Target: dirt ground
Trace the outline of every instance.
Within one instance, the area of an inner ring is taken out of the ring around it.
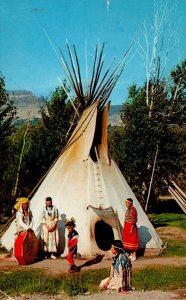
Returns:
[[[167,227],[160,227],[156,228],[157,233],[158,233],[162,240],[171,239],[177,239],[175,240],[181,239],[186,241],[186,230],[175,227],[165,226]]]
[[[1,298],[1,295],[0,298],[2,300],[106,300],[125,300],[123,299],[132,300],[181,300],[186,299],[186,290],[178,290],[169,292],[155,291],[135,291],[125,295],[121,295],[118,293],[109,291],[105,291],[100,293],[94,294],[89,294],[77,296],[73,298],[70,298],[61,294],[55,296],[37,295],[23,295],[19,297],[12,298],[12,297],[5,296]]]
[[[157,300],[186,299],[186,289],[184,290],[178,290],[169,292],[155,291],[133,291],[126,295],[121,295],[116,292],[106,291],[102,292],[98,294],[91,295],[87,294],[83,296],[78,296],[73,299],[80,300],[100,300],[104,299],[111,300],[118,300],[122,299],[139,300],[146,299],[153,300]],[[19,265],[10,257],[8,258],[0,258],[0,272],[7,272],[15,270],[19,270],[38,269],[45,270],[46,273],[50,273],[50,275],[57,275],[61,273],[66,273],[69,267],[67,262],[65,258],[60,258],[60,257],[55,260],[50,259],[46,259],[39,261],[27,266]],[[136,269],[143,268],[149,266],[162,265],[171,266],[186,266],[186,257],[167,257],[157,256],[155,257],[141,257],[133,262],[133,271],[135,272]],[[87,270],[96,269],[109,268],[111,263],[110,259],[99,256],[92,259],[76,258],[76,263],[79,267],[80,270]],[[59,299],[63,300],[70,299],[66,296],[61,294],[53,297],[49,296],[41,295],[23,295],[19,297],[12,298],[2,294],[0,289],[0,299],[33,300],[47,300],[52,299],[56,300]],[[173,238],[181,238],[186,240],[186,236],[185,231],[182,231],[176,228],[171,228],[166,227],[157,230],[162,238],[164,237]]]
[[[4,259],[0,259],[0,271],[6,272],[16,270],[21,270],[36,269],[45,270],[46,273],[50,273],[50,275],[58,275],[61,273],[67,273],[69,267],[66,258],[58,258],[55,260],[49,259],[45,259],[34,263],[30,265],[19,265],[11,258],[6,258]],[[154,258],[146,257],[142,257],[133,262],[133,270],[149,266],[160,265],[186,266],[186,257],[174,257],[174,259],[171,257],[152,257]],[[110,259],[105,259],[99,256],[92,259],[77,258],[75,259],[77,266],[79,266],[80,270],[85,270],[98,269],[109,268],[111,263]]]

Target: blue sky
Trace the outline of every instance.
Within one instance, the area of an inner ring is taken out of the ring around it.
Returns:
[[[75,44],[76,46],[83,74],[83,81],[86,77],[85,66],[85,49],[87,46],[89,69],[92,64],[92,58],[96,44],[106,43],[104,58],[107,67],[115,57],[118,62],[123,54],[128,48],[135,38],[135,42],[126,60],[126,66],[123,73],[110,98],[113,104],[121,104],[127,95],[127,89],[130,83],[142,84],[145,79],[145,70],[140,50],[140,46],[145,47],[143,25],[145,21],[149,42],[149,52],[151,51],[152,37],[152,32],[151,32],[154,15],[154,0],[31,0],[0,0],[0,70],[5,78],[6,89],[11,89],[18,90],[22,89],[29,90],[38,95],[49,95],[59,83],[57,76],[64,80],[65,74],[44,32],[44,28],[50,37],[57,51],[61,48],[66,54],[66,48],[65,43],[67,38],[70,45]],[[184,30],[186,27],[186,0],[169,0],[165,1],[157,0],[155,2],[158,7],[162,7],[166,2],[167,8],[167,14],[163,24],[162,30],[164,33],[162,57],[168,49],[168,53],[164,75],[168,74],[171,68],[177,64],[186,57],[186,34]],[[161,18],[161,8],[159,17]]]

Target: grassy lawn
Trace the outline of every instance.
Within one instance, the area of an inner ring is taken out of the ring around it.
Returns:
[[[162,213],[164,214],[152,214],[148,215],[149,218],[154,226],[156,227],[157,231],[161,238],[164,244],[167,243],[167,248],[163,251],[162,256],[176,256],[185,257],[186,255],[186,215],[182,214],[166,213]],[[163,233],[165,228],[168,228],[165,233]],[[177,227],[177,231],[173,230],[173,226],[175,230]]]
[[[70,296],[74,296],[79,294],[83,294],[87,292],[93,293],[99,291],[99,282],[110,274],[108,269],[103,269],[101,270],[83,271],[79,273],[68,275],[67,273],[57,277],[50,277],[39,271],[18,271],[3,273],[0,274],[0,283],[1,291],[12,296],[24,294],[53,294],[64,293]],[[154,290],[158,289],[165,290],[180,289],[185,287],[186,283],[186,268],[174,267],[164,267],[162,268],[158,267],[148,268],[150,267],[140,270],[136,270],[132,276],[132,284],[136,290]]]
[[[136,289],[152,290],[156,290],[158,289],[163,291],[168,290],[178,289],[181,288],[185,288],[186,284],[186,267],[169,267],[165,266],[163,267],[157,266],[159,267],[148,267],[141,270],[136,270],[134,275],[133,278],[133,284]]]
[[[178,227],[186,230],[186,215],[184,214],[165,213],[164,213],[162,214],[149,214],[148,216],[151,221],[155,227],[169,226]]]
[[[92,293],[98,291],[99,282],[104,278],[108,276],[109,272],[106,268],[103,270],[98,270],[82,272],[74,274],[64,274],[60,276],[48,276],[44,273],[40,271],[36,270],[30,271],[17,271],[5,273],[0,273],[0,284],[1,290],[8,295],[12,295],[12,296],[24,294],[51,294],[64,293],[70,296],[78,295],[79,294],[83,294],[88,291]]]
[[[167,239],[163,241],[167,242],[167,248],[163,251],[164,252],[160,255],[165,257],[170,256],[168,257],[172,256],[175,257],[173,256],[185,257],[186,255],[186,241],[182,240],[174,240],[176,241],[169,239]]]

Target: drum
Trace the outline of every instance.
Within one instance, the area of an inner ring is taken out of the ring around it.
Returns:
[[[20,232],[15,241],[14,246],[14,255],[18,263],[19,264],[23,265],[27,265],[33,263],[36,257],[38,250],[38,241],[36,237],[34,232],[32,230],[28,230],[30,231]]]

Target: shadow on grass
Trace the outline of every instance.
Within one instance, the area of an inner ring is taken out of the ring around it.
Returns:
[[[173,213],[182,214],[182,213],[184,214],[183,210],[180,207],[174,199],[171,199],[167,200],[161,200],[157,201],[156,205],[153,208],[153,212],[156,213]]]
[[[165,223],[160,223],[156,222],[158,223],[152,221],[154,228],[165,227],[168,225]]]

